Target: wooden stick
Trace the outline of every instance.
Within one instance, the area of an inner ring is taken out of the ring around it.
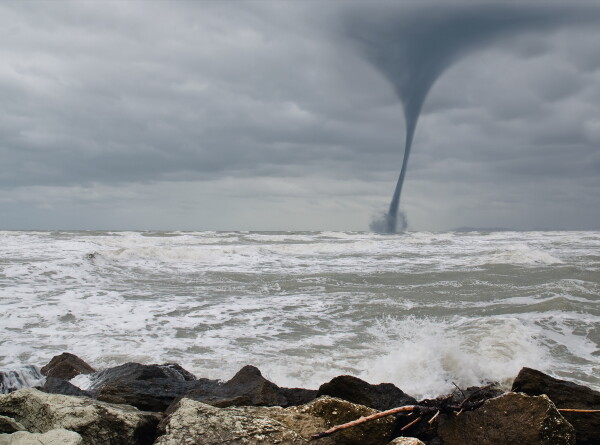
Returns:
[[[412,426],[418,422],[422,419],[422,416],[420,416],[408,424],[401,428],[401,431],[404,431]]]
[[[408,405],[376,413],[369,416],[364,416],[360,418],[350,422],[340,425],[338,425],[326,431],[318,433],[312,436],[310,440],[314,440],[329,436],[338,431],[352,427],[371,421],[384,417],[402,412],[411,412],[415,410],[420,410],[426,408],[418,405]]]
[[[403,412],[411,412],[416,411],[422,414],[425,414],[435,412],[435,415],[429,421],[430,425],[439,415],[440,411],[435,408],[417,405],[407,405],[376,413],[369,416],[363,416],[353,421],[343,424],[335,426],[326,431],[318,433],[312,436],[310,440],[314,440],[329,436],[339,431],[359,425],[367,422],[372,421],[395,414]],[[600,413],[600,410],[566,409],[558,409],[558,411],[563,412],[588,413]],[[458,415],[464,411],[464,401],[458,406],[448,407],[453,410],[459,410]],[[422,419],[422,415],[416,419],[403,427],[401,430],[404,430],[415,424]]]
[[[428,422],[430,425],[433,424],[433,423],[437,418],[440,414],[440,413],[439,409],[435,414]]]

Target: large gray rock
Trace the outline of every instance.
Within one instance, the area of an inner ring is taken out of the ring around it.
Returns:
[[[65,352],[52,358],[50,362],[41,369],[41,373],[45,376],[59,378],[65,380],[69,380],[78,375],[83,374],[89,374],[96,371],[88,364],[76,355]]]
[[[333,397],[323,396],[307,404],[296,407],[287,408],[288,410],[306,414],[323,419],[326,425],[326,429],[377,413],[377,410],[364,406]],[[334,434],[335,444],[352,445],[370,445],[387,444],[391,438],[395,424],[395,418],[391,415],[377,420],[365,423],[361,425],[340,431]]]
[[[518,393],[507,393],[499,397],[487,400],[481,407],[473,411],[465,411],[459,416],[454,415],[440,416],[438,433],[445,445],[492,445],[507,444],[532,445],[575,445],[575,430],[560,414],[547,396],[532,397]]]
[[[156,440],[155,445],[180,445],[184,444],[221,445],[231,444],[248,445],[284,444],[293,445],[303,445],[308,443],[308,439],[302,437],[278,421],[271,418],[251,415],[245,412],[243,408],[230,408],[222,409],[189,399],[183,398],[172,407],[173,413],[169,415],[161,429],[165,432]]]
[[[228,444],[262,445],[271,444],[308,444],[313,435],[335,426],[376,412],[375,410],[339,399],[324,397],[304,405],[286,408],[276,407],[239,407],[219,408],[185,398],[175,404],[170,415],[161,424],[162,435],[154,445],[171,445],[187,443],[196,443],[205,445]],[[331,436],[319,440],[319,445],[386,445],[393,431],[394,419],[389,417],[339,432]]]
[[[84,445],[83,439],[80,434],[64,429],[54,429],[44,433],[33,433],[22,431],[11,434],[0,434],[0,445]]]
[[[77,432],[82,436],[86,445],[139,445],[151,444],[155,437],[156,427],[160,419],[158,414],[140,411],[134,407],[114,405],[97,401],[89,398],[49,394],[29,388],[17,391],[7,395],[0,395],[0,414],[10,417],[21,424],[30,432],[44,433],[54,429],[64,428]]]
[[[347,375],[343,375],[334,378],[320,387],[318,391],[318,396],[325,395],[343,399],[358,404],[364,405],[382,411],[402,406],[417,404],[416,400],[391,383],[383,383],[376,385],[371,384],[356,377]]]
[[[535,396],[545,394],[550,398],[557,408],[593,410],[600,410],[600,393],[582,385],[551,377],[539,371],[529,368],[523,368],[514,381],[512,391],[521,392]],[[575,428],[577,445],[585,445],[600,444],[600,413],[576,413],[562,412],[563,417]]]

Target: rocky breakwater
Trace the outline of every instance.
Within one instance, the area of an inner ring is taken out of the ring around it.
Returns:
[[[493,386],[462,389],[435,399],[417,401],[390,383],[374,385],[352,376],[339,376],[315,390],[280,387],[267,379],[254,366],[245,366],[229,381],[198,378],[177,364],[148,365],[130,363],[98,371],[74,355],[65,353],[52,359],[42,370],[47,379],[41,387],[20,389],[0,396],[0,444],[110,444],[127,445],[149,444],[164,445],[187,444],[279,444],[410,445],[477,445],[516,443],[524,445],[600,445],[599,413],[582,413],[559,411],[565,408],[600,410],[600,393],[581,386],[555,379],[540,372],[524,368],[515,380],[513,391],[505,392]],[[396,413],[345,428],[335,427],[361,418],[378,417],[383,410],[399,409]],[[319,434],[334,427],[335,433]]]

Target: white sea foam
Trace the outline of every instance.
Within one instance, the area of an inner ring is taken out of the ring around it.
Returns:
[[[508,246],[491,254],[488,261],[491,263],[513,264],[520,265],[561,264],[564,262],[546,251],[532,248],[526,245],[521,245],[517,244]]]
[[[403,319],[388,319],[374,326],[372,332],[382,347],[381,355],[374,360],[365,360],[361,376],[370,381],[392,381],[408,393],[424,397],[432,397],[452,391],[453,382],[463,388],[495,381],[505,385],[516,375],[521,367],[526,366],[545,370],[549,368],[550,359],[536,338],[536,332],[514,318],[496,318],[489,320],[472,320],[460,318],[443,322],[410,317]]]
[[[4,394],[12,392],[22,388],[44,385],[46,377],[41,374],[39,367],[32,365],[19,365],[15,366],[9,366],[0,370],[0,394]]]
[[[134,361],[146,363],[178,362],[199,376],[228,379],[244,364],[253,363],[279,385],[315,387],[339,374],[350,373],[376,383],[388,381],[415,395],[434,395],[451,389],[452,381],[464,387],[490,379],[507,383],[522,366],[530,366],[598,388],[600,357],[598,294],[600,286],[599,232],[410,233],[397,235],[343,232],[290,233],[218,232],[0,232],[0,295],[4,310],[0,315],[0,368],[16,363],[44,364],[54,355],[67,351],[77,354],[98,368]]]

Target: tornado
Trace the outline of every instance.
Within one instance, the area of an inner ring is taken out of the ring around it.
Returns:
[[[509,46],[520,34],[548,32],[568,23],[587,21],[597,23],[599,8],[589,4],[564,5],[539,2],[506,4],[496,3],[477,4],[461,2],[453,4],[443,3],[429,3],[422,5],[392,3],[357,7],[347,13],[343,25],[344,32],[360,55],[372,65],[391,85],[403,108],[406,129],[403,157],[400,172],[388,210],[382,219],[375,220],[371,226],[374,231],[392,233],[405,230],[407,225],[405,215],[399,211],[403,187],[416,128],[427,95],[439,77],[452,65],[473,52],[501,42]]]

